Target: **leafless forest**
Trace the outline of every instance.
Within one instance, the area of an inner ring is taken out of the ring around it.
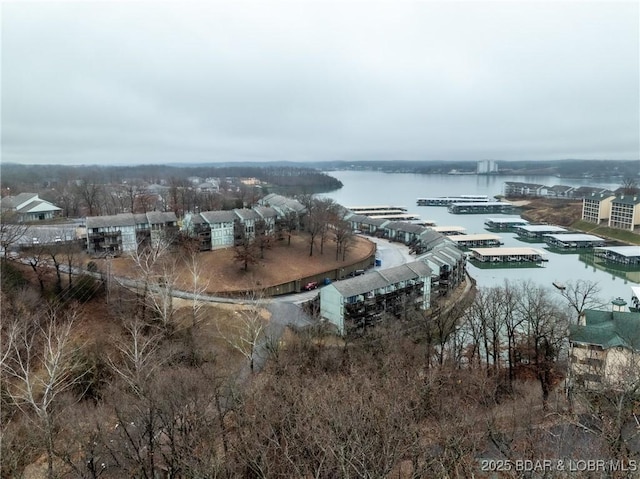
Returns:
[[[592,395],[577,391],[569,402],[562,387],[566,365],[566,326],[580,310],[595,302],[596,287],[580,283],[571,286],[565,298],[526,282],[477,291],[467,302],[445,301],[426,313],[408,308],[403,318],[386,318],[373,328],[355,329],[340,339],[320,325],[300,331],[288,331],[279,339],[265,337],[269,319],[258,302],[232,312],[197,300],[175,304],[156,287],[132,290],[91,278],[57,279],[55,273],[41,283],[29,268],[20,269],[4,262],[2,280],[2,477],[92,478],[151,477],[197,478],[216,477],[490,477],[496,461],[599,458],[633,461],[637,456],[635,381],[626,390]],[[140,256],[141,274],[151,282],[156,275],[166,276],[166,264]],[[259,349],[265,366],[255,370],[252,363]],[[523,471],[503,471],[504,477],[523,477]],[[560,471],[545,471],[546,477],[564,477]],[[612,473],[612,477],[627,477],[628,472]],[[195,270],[194,291],[199,289]]]

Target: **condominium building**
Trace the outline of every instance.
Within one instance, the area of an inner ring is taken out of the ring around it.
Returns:
[[[583,198],[582,216],[582,220],[593,223],[598,224],[602,222],[608,222],[611,212],[611,206],[612,202],[615,197],[613,194],[607,193],[593,193]]]
[[[619,195],[614,198],[611,203],[611,212],[608,225],[613,228],[618,228],[633,231],[640,226],[640,196],[636,195]]]

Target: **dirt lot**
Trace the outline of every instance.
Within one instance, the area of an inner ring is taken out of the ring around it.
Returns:
[[[318,244],[314,249],[314,255],[310,258],[308,236],[293,236],[289,247],[286,240],[278,242],[270,249],[265,251],[264,259],[253,265],[245,272],[241,263],[234,261],[234,248],[199,253],[200,264],[206,276],[201,279],[202,284],[208,284],[206,292],[210,294],[251,290],[257,286],[264,287],[274,286],[285,282],[328,271],[348,265],[366,258],[376,246],[364,238],[357,237],[347,253],[345,261],[335,259],[335,244],[329,241],[324,250],[324,254],[320,256]],[[112,260],[111,269],[113,275],[135,278],[136,271],[130,259],[124,256]],[[184,267],[180,274],[178,284],[179,289],[189,289],[189,277]],[[95,260],[100,271],[107,272],[107,260]]]
[[[539,198],[522,201],[522,208],[523,210],[522,217],[533,223],[547,223],[562,226],[569,226],[581,217],[582,211],[582,201],[578,200],[555,200]]]

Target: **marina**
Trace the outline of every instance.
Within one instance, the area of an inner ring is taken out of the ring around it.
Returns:
[[[417,206],[447,206],[454,203],[462,203],[489,202],[489,197],[486,195],[459,195],[461,196],[447,197],[437,197],[417,198]]]
[[[543,251],[534,248],[518,247],[506,247],[504,248],[470,248],[471,259],[483,263],[516,263],[521,262],[540,263],[546,261]]]
[[[457,192],[485,195],[491,198],[504,193],[505,181],[532,182],[531,178],[520,176],[474,176],[420,175],[405,173],[386,173],[375,171],[339,171],[334,174],[346,187],[326,195],[342,205],[407,205],[409,213],[416,213],[440,225],[454,225],[464,227],[467,233],[487,232],[485,222],[488,217],[513,217],[519,214],[515,211],[504,215],[492,213],[481,215],[453,215],[445,208],[427,208],[416,205],[416,198],[421,197],[457,196]],[[527,261],[496,263],[469,260],[467,266],[469,273],[477,282],[479,288],[501,286],[505,281],[516,282],[526,279],[557,292],[552,282],[558,280],[567,286],[579,279],[597,282],[600,288],[599,298],[606,302],[619,296],[622,288],[640,284],[640,267],[616,265],[598,258],[598,265],[583,261],[583,257],[593,258],[593,249],[585,248],[578,251],[558,248],[550,248],[540,240],[528,241],[517,235],[514,229],[492,232],[501,236],[504,243],[500,248],[489,248],[494,252],[509,247],[521,247],[538,248],[544,252],[548,262],[536,263]],[[576,187],[593,184],[593,179],[576,179],[567,184]],[[535,179],[535,183],[552,184],[557,181],[557,177],[540,177]],[[375,230],[375,226],[361,223],[363,233],[365,228]],[[615,189],[620,185],[616,183],[602,186]],[[385,184],[384,190],[371,186]],[[437,232],[431,231],[437,238]],[[379,230],[373,234],[380,234]]]
[[[552,247],[568,249],[567,248],[575,249],[580,248],[592,248],[598,246],[604,246],[606,243],[605,239],[599,237],[594,235],[584,234],[576,234],[567,233],[563,234],[548,234],[543,237],[545,242]]]
[[[471,202],[453,203],[448,206],[448,211],[453,214],[469,214],[492,213],[510,213],[514,208],[513,204],[506,202],[491,202],[487,201],[485,202]]]
[[[501,236],[490,234],[473,234],[465,235],[460,234],[456,235],[446,236],[457,245],[462,248],[481,247],[494,247],[502,245]]]

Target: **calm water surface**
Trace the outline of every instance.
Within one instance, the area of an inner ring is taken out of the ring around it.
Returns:
[[[491,196],[503,193],[505,181],[529,182],[551,186],[559,184],[574,186],[598,186],[614,189],[620,184],[602,183],[595,184],[587,180],[566,179],[551,177],[448,175],[426,175],[385,173],[369,171],[334,171],[329,173],[344,183],[344,188],[322,195],[331,198],[343,206],[389,205],[406,207],[409,213],[417,214],[424,220],[431,220],[440,226],[463,226],[468,234],[485,233],[484,222],[487,217],[514,216],[491,214],[469,215],[454,215],[447,212],[447,207],[420,207],[415,204],[418,197],[442,196],[455,196],[463,194],[483,194]],[[546,249],[545,243],[524,243],[517,239],[513,233],[499,233],[505,246],[519,247],[528,246],[544,250],[548,259],[544,267],[529,268],[500,268],[480,269],[469,262],[468,270],[481,286],[492,286],[523,279],[529,279],[553,290],[552,281],[565,282],[580,279],[598,282],[601,290],[600,298],[607,302],[619,296],[629,301],[631,297],[630,286],[637,286],[640,282],[640,271],[605,271],[589,264],[590,254],[560,253]]]

